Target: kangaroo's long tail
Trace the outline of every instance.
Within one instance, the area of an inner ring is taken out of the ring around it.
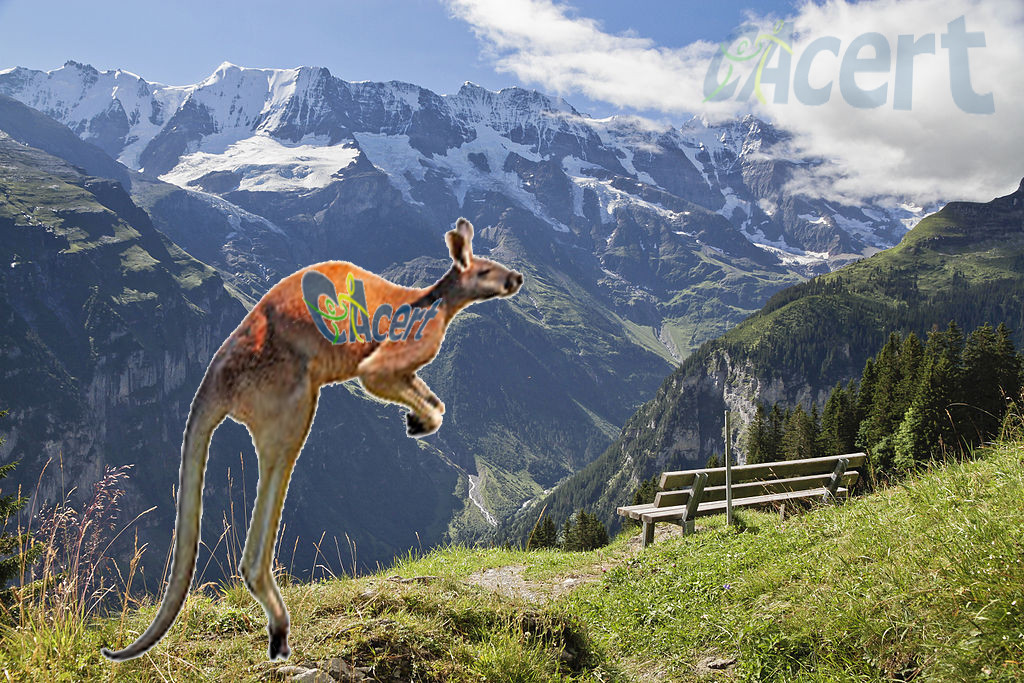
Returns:
[[[194,575],[200,534],[203,483],[212,433],[227,414],[227,410],[211,397],[212,372],[208,371],[192,402],[184,434],[180,467],[175,540],[168,584],[160,607],[151,625],[137,640],[123,650],[115,651],[103,648],[102,654],[113,661],[123,661],[141,656],[158,642],[173,624],[183,605]]]

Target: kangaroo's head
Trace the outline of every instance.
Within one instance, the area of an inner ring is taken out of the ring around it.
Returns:
[[[494,261],[474,256],[472,250],[473,226],[466,218],[459,218],[454,229],[446,233],[446,239],[454,264],[452,269],[439,285],[443,288],[443,296],[460,308],[471,303],[497,297],[507,297],[516,293],[523,284],[523,275]]]

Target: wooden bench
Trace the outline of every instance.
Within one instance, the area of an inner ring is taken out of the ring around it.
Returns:
[[[816,458],[735,466],[731,467],[731,503],[733,507],[745,507],[818,497],[828,501],[840,495],[847,495],[860,476],[856,468],[862,466],[866,457],[864,453],[849,454]],[[619,507],[618,514],[641,521],[643,525],[645,547],[653,542],[655,522],[670,522],[683,526],[685,535],[694,531],[694,518],[725,512],[727,507],[726,467],[664,472],[660,481],[661,492],[657,493],[654,503]]]

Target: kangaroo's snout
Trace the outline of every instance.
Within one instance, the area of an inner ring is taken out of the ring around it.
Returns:
[[[505,296],[511,295],[517,292],[523,284],[524,279],[522,274],[516,271],[511,271],[506,279],[505,286]]]

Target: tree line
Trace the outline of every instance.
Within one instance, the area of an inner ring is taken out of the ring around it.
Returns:
[[[923,288],[918,283],[919,275],[913,267],[876,266],[865,265],[843,270],[786,288],[772,296],[762,310],[751,316],[750,322],[735,328],[740,334],[732,333],[708,342],[683,362],[684,370],[705,363],[708,352],[723,348],[734,358],[742,357],[759,377],[788,379],[808,377],[823,378],[829,383],[847,378],[859,371],[863,359],[858,349],[877,349],[885,342],[887,329],[926,331],[936,319],[966,321],[968,325],[978,325],[987,320],[999,320],[1019,331],[1024,325],[1024,299],[1019,278],[994,277],[983,281],[968,281],[963,274],[955,271],[948,282]],[[795,302],[803,304],[788,317],[773,320],[773,314]]]
[[[527,549],[557,548],[567,551],[589,551],[605,546],[609,541],[609,535],[606,527],[597,516],[579,509],[566,522],[560,534],[551,516],[545,515],[538,522],[530,536],[527,545]]]
[[[835,385],[821,411],[814,404],[809,412],[800,405],[792,408],[758,405],[754,418],[740,439],[748,463],[815,457],[866,450],[876,477],[887,478],[945,452],[955,452],[977,445],[996,435],[1011,401],[1021,399],[1023,357],[1016,350],[1007,327],[984,324],[965,337],[954,321],[944,330],[932,329],[924,343],[912,332],[903,337],[894,331],[878,354],[868,359],[859,380]]]

